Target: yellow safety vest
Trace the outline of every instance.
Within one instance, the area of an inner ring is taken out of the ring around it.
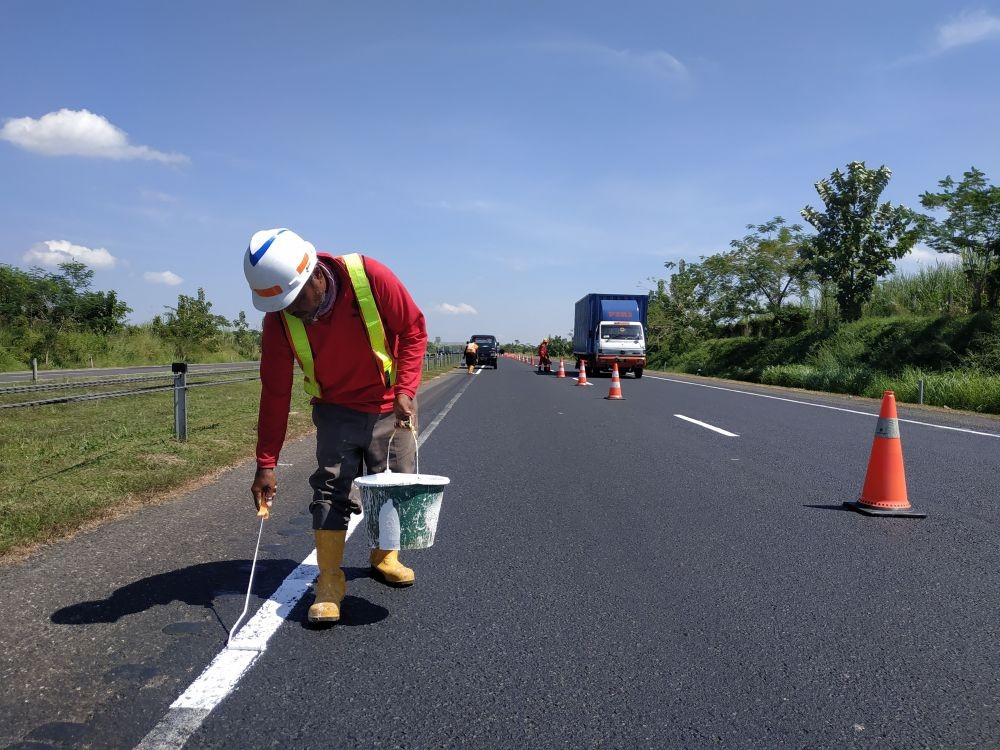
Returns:
[[[355,252],[343,256],[351,283],[374,355],[382,371],[386,387],[391,387],[396,381],[396,363],[390,355],[383,327],[361,256]],[[321,396],[321,387],[316,379],[312,351],[306,331],[305,324],[298,318],[282,310],[282,318],[293,352],[303,371],[303,386],[307,394],[317,398]]]

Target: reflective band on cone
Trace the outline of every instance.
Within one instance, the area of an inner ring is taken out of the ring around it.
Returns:
[[[874,516],[895,516],[915,518],[925,518],[926,514],[913,511],[908,500],[898,421],[894,393],[886,390],[883,398],[867,471],[860,499],[855,502],[847,502],[843,504],[864,514]]]
[[[623,400],[623,397],[621,389],[620,380],[617,362],[615,362],[613,367],[611,383],[608,396],[604,397],[608,400]]]

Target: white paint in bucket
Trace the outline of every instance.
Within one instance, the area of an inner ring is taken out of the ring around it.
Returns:
[[[378,517],[379,539],[379,548],[385,550],[396,550],[400,549],[400,540],[401,532],[399,515],[393,502],[388,501],[383,503]]]
[[[429,547],[433,544],[442,503],[444,486],[450,482],[449,478],[435,475],[398,473],[389,471],[357,478],[354,485],[360,490],[366,519],[365,526],[371,546],[381,549],[419,549]]]

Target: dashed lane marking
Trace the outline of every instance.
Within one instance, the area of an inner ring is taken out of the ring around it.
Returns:
[[[680,419],[726,436],[731,437],[740,437],[736,434],[715,426],[680,414],[675,414],[674,416]]]

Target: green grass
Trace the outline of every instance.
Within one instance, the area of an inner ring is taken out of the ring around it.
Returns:
[[[869,317],[832,329],[809,329],[793,336],[769,338],[757,337],[735,337],[704,340],[682,354],[664,362],[653,362],[651,366],[691,373],[823,391],[878,397],[886,390],[894,390],[900,401],[917,402],[917,381],[925,380],[925,404],[1000,414],[1000,312],[983,312],[965,315],[901,315],[890,317]]]
[[[164,494],[223,467],[251,458],[255,448],[259,381],[192,388],[188,391],[188,441],[175,441],[172,391],[92,401],[4,410],[0,444],[0,555],[63,536],[87,524],[157,500]],[[294,389],[288,438],[308,434],[313,428],[308,398],[299,386]],[[454,367],[453,363],[424,373],[425,380]],[[44,398],[53,394],[44,392],[34,397]],[[247,503],[251,477],[247,476]]]
[[[970,371],[930,372],[909,368],[900,373],[890,374],[859,367],[818,366],[800,364],[768,367],[760,378],[761,383],[880,398],[886,390],[894,391],[898,402],[918,403],[919,380],[924,379],[924,404],[995,414],[1000,414],[1000,375]]]

